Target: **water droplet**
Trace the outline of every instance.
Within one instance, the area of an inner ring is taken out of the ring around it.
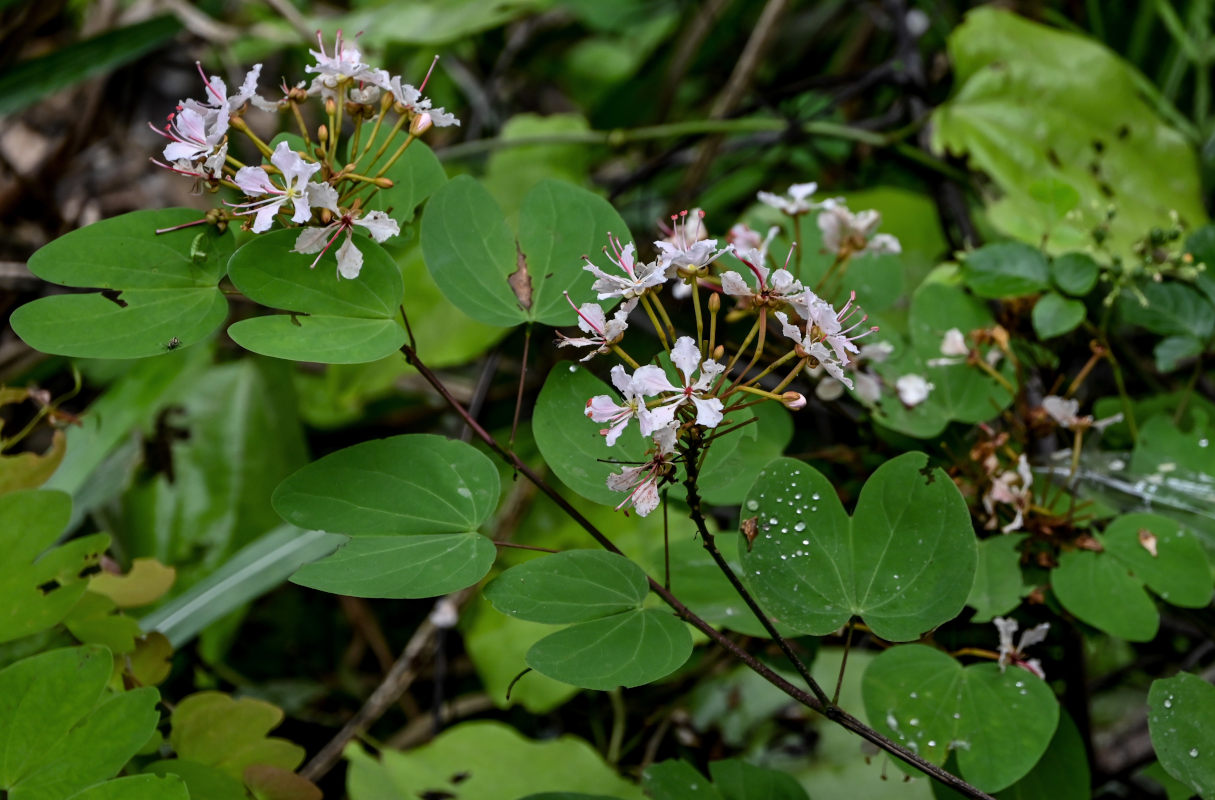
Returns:
[[[756,570],[755,573],[757,576],[761,574],[761,572],[760,570]]]
[[[897,580],[901,577],[897,574],[893,574],[893,579]]]
[[[917,699],[918,697],[918,693],[914,691],[910,693],[909,697],[912,699]]]
[[[919,722],[918,718],[911,718],[913,719],[909,720],[909,725],[913,726],[918,726]]]
[[[753,511],[758,510],[758,503],[755,499],[751,499],[746,502],[746,506],[748,510]]]
[[[569,372],[573,373],[577,372],[577,365],[571,365],[569,368]]]
[[[472,491],[465,487],[459,487],[457,490],[457,494],[467,499],[472,499]]]
[[[800,532],[804,531],[806,526],[804,522],[799,522],[795,524],[794,529],[795,531]]]
[[[1022,681],[1018,681],[1014,684],[1016,688],[1021,688],[1025,685]]]
[[[954,719],[960,719],[962,715],[958,712],[956,712],[952,715]]]
[[[779,521],[776,517],[771,517],[769,520],[769,524],[772,525],[777,525]]]
[[[809,540],[807,539],[803,539],[802,542],[803,545],[809,545]]]
[[[1189,752],[1189,756],[1192,758],[1197,758],[1199,754],[1198,748],[1192,748]]]
[[[820,499],[820,494],[818,493],[813,493],[811,499],[816,500],[816,501]]]
[[[1171,696],[1165,700],[1163,704],[1164,708],[1168,709],[1172,707],[1172,698]]]
[[[1209,446],[1209,440],[1205,438],[1199,440],[1198,447],[1205,448]]]
[[[817,510],[817,506],[811,506],[810,511],[812,512],[816,512]]]
[[[928,744],[929,747],[934,747],[937,745],[936,744],[935,740],[929,740],[927,744]]]

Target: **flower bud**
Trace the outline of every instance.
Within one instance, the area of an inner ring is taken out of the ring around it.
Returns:
[[[805,407],[806,403],[806,399],[801,393],[790,391],[782,394],[782,402],[785,407],[791,410],[796,411]]]
[[[708,302],[708,308],[711,313],[718,313],[721,305],[720,294],[713,292],[710,296]]]
[[[332,117],[336,112],[336,102],[334,98],[330,97],[325,100],[325,109],[328,116]]]
[[[715,348],[712,354],[712,358],[716,361],[720,362],[724,356],[724,346],[719,344]]]
[[[389,178],[385,177],[375,178],[373,182],[377,187],[385,189],[391,188],[396,184]]]
[[[319,142],[323,143],[328,141],[328,129],[326,125],[322,124],[318,126],[317,134],[317,138]]]
[[[429,130],[433,125],[431,115],[427,112],[423,112],[413,118],[410,123],[409,130],[411,135],[418,136]]]

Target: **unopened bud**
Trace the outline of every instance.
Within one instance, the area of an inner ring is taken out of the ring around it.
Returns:
[[[336,111],[336,102],[334,98],[330,97],[325,100],[325,108],[327,115],[332,117]]]
[[[394,186],[394,182],[390,178],[384,177],[373,179],[373,182],[377,187],[385,189],[391,188]]]
[[[720,309],[721,304],[720,295],[715,292],[710,295],[708,302],[708,308],[711,313],[717,313]]]
[[[414,136],[419,136],[431,128],[433,124],[431,116],[428,112],[423,112],[414,117],[411,121],[409,128],[410,134]]]
[[[328,141],[329,134],[327,126],[323,124],[318,126],[317,137],[318,141],[323,143]]]
[[[720,362],[724,356],[724,345],[717,345],[713,351],[712,356],[713,360]]]
[[[801,393],[790,391],[782,395],[782,402],[785,407],[791,410],[797,411],[805,407],[806,403],[806,399]]]

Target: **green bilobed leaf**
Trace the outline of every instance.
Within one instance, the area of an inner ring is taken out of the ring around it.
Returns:
[[[1049,232],[1046,247],[1060,253],[1088,246],[1092,229],[1108,223],[1107,249],[1112,253],[1131,258],[1134,243],[1153,227],[1167,226],[1172,210],[1193,227],[1207,219],[1201,202],[1200,171],[1192,144],[1181,134],[1164,123],[1144,96],[1136,70],[1092,38],[1035,23],[1012,12],[989,7],[972,11],[950,35],[948,47],[955,74],[955,95],[932,114],[932,148],[967,157],[971,167],[987,173],[998,188],[1000,199],[989,205],[989,218],[1001,231],[1037,246]],[[1080,202],[1063,220],[1048,228],[1031,188],[1040,180],[1056,180],[1077,190]],[[1112,220],[1105,217],[1111,205],[1118,210]]]
[[[6,555],[0,563],[0,642],[10,641],[51,627],[63,620],[85,592],[88,579],[80,577],[96,564],[109,543],[108,534],[96,534],[73,540],[48,551],[69,522],[71,498],[63,492],[47,490],[21,490],[0,496],[0,547]]]
[[[684,664],[691,654],[693,642],[687,626],[668,611],[655,609],[639,609],[575,624],[540,640],[527,653],[527,664],[543,675],[584,688],[607,690],[620,686],[631,687],[649,683],[666,676]]]
[[[1172,520],[1155,514],[1136,513],[1119,516],[1097,539],[1104,548],[1103,552],[1078,551],[1062,554],[1059,567],[1052,573],[1052,586],[1061,603],[1080,619],[1111,634],[1133,641],[1147,641],[1155,636],[1159,621],[1155,605],[1144,590],[1144,584],[1169,603],[1183,607],[1200,608],[1209,604],[1214,590],[1211,569],[1202,545],[1196,536]]]
[[[648,766],[643,774],[643,783],[648,794],[655,800],[724,800],[720,792],[694,767],[684,760],[669,760]]]
[[[1047,288],[1049,281],[1049,269],[1046,259],[1038,249],[1018,242],[1002,242],[985,246],[967,255],[963,263],[963,274],[967,284],[979,297],[990,298],[1016,297],[1042,291]]]
[[[112,29],[66,47],[60,47],[45,55],[24,61],[6,70],[0,78],[0,115],[9,115],[33,103],[45,95],[81,82],[92,76],[113,72],[172,39],[181,29],[182,23],[173,15],[164,15],[119,28]]]
[[[1164,282],[1146,281],[1139,285],[1139,293],[1123,292],[1118,304],[1121,315],[1126,322],[1144,327],[1148,330],[1166,336],[1183,336],[1205,341],[1210,339],[1215,329],[1215,307],[1203,294],[1190,285],[1174,281]]]
[[[1175,521],[1157,514],[1137,513],[1118,516],[1098,538],[1109,555],[1129,568],[1133,575],[1155,593],[1172,605],[1190,608],[1202,608],[1210,604],[1214,590],[1211,569],[1204,551],[1196,536],[1185,530]],[[1155,557],[1141,540],[1150,536],[1154,539]]]
[[[291,577],[292,583],[336,594],[368,598],[424,598],[442,595],[473,585],[488,573],[496,557],[496,547],[491,540],[477,533],[402,536],[367,536],[352,538],[329,557],[305,566]]]
[[[9,793],[12,800],[56,800],[114,776],[147,742],[154,732],[159,719],[159,694],[155,688],[145,687],[105,697],[81,723],[49,749],[40,755],[38,766],[32,768]]]
[[[1061,554],[1058,567],[1051,572],[1052,589],[1064,608],[1081,620],[1115,636],[1132,641],[1150,641],[1158,631],[1159,617],[1155,604],[1144,589],[1142,583],[1130,574],[1127,568],[1107,553],[1095,553],[1087,551],[1073,551]]]
[[[0,671],[0,789],[9,790],[42,763],[43,756],[79,722],[96,704],[104,689],[113,667],[112,656],[104,648],[92,646],[53,650],[19,661]]]
[[[471,317],[485,324],[508,327],[527,321],[527,315],[508,283],[508,278],[518,267],[515,239],[500,210],[488,192],[472,177],[460,176],[450,181],[437,191],[428,202],[422,223],[421,240],[424,257],[435,283],[450,301]]]
[[[931,363],[943,358],[940,349],[945,334],[955,327],[963,333],[969,346],[975,346],[968,333],[977,329],[990,327],[995,323],[984,303],[958,287],[939,282],[927,282],[913,293],[909,317],[911,343],[896,342],[893,356],[874,367],[887,386],[879,402],[876,418],[880,423],[902,433],[921,438],[937,437],[951,420],[974,423],[989,420],[1012,401],[1012,394],[996,380],[979,369],[960,360],[950,363]],[[926,400],[909,409],[901,403],[894,388],[899,377],[915,373],[926,378],[933,386]],[[1016,377],[1005,358],[1002,363],[1002,373],[1011,383]],[[983,350],[984,356],[992,349],[989,345]]]
[[[998,800],[1088,800],[1092,796],[1090,786],[1090,772],[1084,742],[1075,724],[1067,713],[1060,711],[1058,725],[1045,753],[1031,771],[1011,786],[995,794]]]
[[[1205,351],[1206,347],[1204,343],[1190,336],[1168,336],[1158,342],[1153,349],[1153,354],[1156,367],[1160,372],[1165,373],[1173,371],[1181,367],[1184,362],[1197,357]]]
[[[611,204],[588,190],[558,180],[544,180],[535,186],[524,199],[519,226],[519,242],[526,260],[532,288],[532,303],[528,313],[530,319],[553,326],[571,324],[573,312],[563,293],[567,291],[576,303],[592,297],[594,277],[583,269],[583,256],[600,252],[607,242],[609,234],[628,240],[628,228]]]
[[[880,637],[892,641],[910,641],[959,614],[974,581],[977,553],[969,513],[957,488],[941,469],[929,468],[924,454],[907,453],[883,464],[865,484],[851,519],[845,512],[829,481],[806,463],[784,458],[770,463],[758,476],[743,506],[742,518],[756,517],[757,534],[749,552],[741,552],[742,578],[777,622],[798,631],[822,636],[835,630],[856,614]]]
[[[192,800],[185,783],[176,776],[135,775],[111,780],[88,788],[70,796],[67,800]]]
[[[861,684],[867,716],[877,730],[935,764],[943,764],[952,752],[956,754],[962,777],[985,792],[1001,791],[1029,773],[1045,752],[1058,723],[1060,707],[1047,684],[1026,670],[1012,666],[1003,671],[993,662],[965,667],[940,650],[914,644],[894,647],[883,652],[867,668]]]
[[[285,479],[273,493],[273,506],[284,519],[301,527],[355,536],[406,533],[468,532],[480,526],[491,515],[498,501],[499,479],[497,468],[486,456],[468,444],[434,435],[415,434],[365,442],[333,453],[307,466]]]
[[[643,458],[649,441],[642,438],[637,426],[630,424],[611,448],[599,432],[604,426],[585,417],[586,404],[592,397],[601,394],[616,396],[615,391],[584,368],[559,362],[549,374],[536,400],[535,419],[546,421],[533,428],[537,446],[549,467],[564,484],[582,496],[599,504],[615,506],[623,499],[622,494],[609,489],[605,482],[609,475],[620,470],[620,463],[639,463]]]
[[[1084,321],[1086,314],[1085,304],[1077,300],[1066,298],[1054,292],[1049,292],[1039,299],[1032,310],[1032,323],[1037,336],[1042,339],[1050,339],[1072,331]]]
[[[348,317],[362,319],[390,319],[395,316],[404,291],[399,269],[389,254],[369,237],[358,234],[352,240],[365,259],[358,277],[350,280],[338,277],[336,270],[336,246],[322,257],[314,269],[311,265],[316,256],[292,252],[301,229],[273,231],[259,235],[236,252],[228,263],[229,276],[238,289],[252,300],[266,306],[319,316]]]
[[[1055,286],[1064,293],[1076,297],[1087,295],[1096,285],[1099,275],[1099,268],[1097,263],[1085,253],[1074,252],[1060,255],[1052,260],[1050,266],[1050,275]]]
[[[182,700],[174,709],[171,719],[170,744],[181,759],[217,768],[238,780],[246,767],[255,764],[264,764],[292,771],[302,763],[305,753],[303,748],[286,740],[267,736],[283,719],[283,712],[272,704],[251,698],[236,699],[218,692],[207,691],[193,694]]]
[[[280,359],[331,364],[355,364],[375,361],[397,352],[407,339],[402,326],[394,320],[317,316],[300,316],[277,314],[242,320],[229,327],[228,334],[237,344],[252,352]]]
[[[586,741],[567,735],[541,742],[526,739],[509,726],[499,722],[481,721],[457,724],[423,746],[406,752],[382,749],[379,760],[367,754],[362,747],[354,743],[344,751],[349,763],[347,790],[351,800],[414,800],[429,793],[454,795],[463,800],[499,800],[522,797],[541,792],[581,792],[630,800],[643,800],[641,788],[620,777]],[[477,764],[479,768],[469,771],[469,764]]]
[[[709,769],[714,783],[725,800],[809,800],[808,795],[794,777],[788,774],[748,764],[740,759],[725,759],[710,762]]]
[[[30,345],[45,352],[82,357],[137,358],[158,355],[199,342],[220,325],[227,314],[227,302],[216,286],[234,246],[231,233],[219,234],[212,225],[193,226],[157,235],[154,231],[200,220],[200,212],[188,209],[170,209],[159,211],[140,211],[105,220],[55,239],[30,258],[30,271],[48,281],[74,287],[107,289],[119,293],[113,300],[96,293],[59,295],[42,298],[13,312],[12,327]]]
[[[402,224],[412,219],[416,207],[447,181],[446,173],[431,149],[422,141],[414,139],[401,155],[383,175],[394,182],[390,188],[377,190],[363,206],[369,210],[382,210],[388,212],[393,219]],[[356,163],[355,173],[374,175],[409,137],[408,131],[398,131],[388,144],[382,156],[372,165],[372,158],[383,144],[390,130],[385,125],[374,140],[368,138],[369,127],[364,126],[364,137],[358,146],[362,154]],[[348,159],[353,160],[348,149]]]
[[[552,141],[542,144],[518,145],[510,140],[555,138],[572,135],[590,135],[591,129],[586,117],[575,113],[541,115],[529,113],[512,115],[497,133],[497,138],[505,145],[490,153],[485,169],[484,185],[503,209],[508,219],[516,218],[527,194],[537,183],[551,178],[581,185],[588,181],[594,150],[583,143],[558,144]],[[603,242],[587,253],[598,252]]]
[[[521,619],[548,624],[564,624],[592,620],[641,607],[649,588],[644,571],[627,558],[614,553],[596,550],[572,550],[532,560],[506,570],[485,589],[485,597],[501,612]]]
[[[977,610],[971,622],[984,623],[1013,610],[1019,605],[1022,595],[1028,591],[1023,585],[1018,546],[1024,539],[1024,535],[1007,534],[996,536],[980,541],[978,545],[978,558],[975,581],[965,604]]]
[[[1149,691],[1149,730],[1152,743],[1161,764],[1169,774],[1203,797],[1215,796],[1215,688],[1196,675],[1181,673],[1173,677],[1154,681]]]
[[[125,307],[98,294],[55,295],[38,299],[14,311],[11,320],[12,327],[27,344],[41,351],[82,358],[140,358],[164,354],[207,338],[227,317],[227,302],[217,289],[207,289],[135,290],[125,291],[119,296]]]

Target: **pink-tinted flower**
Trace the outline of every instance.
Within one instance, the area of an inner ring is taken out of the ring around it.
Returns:
[[[393,97],[395,102],[411,113],[420,117],[425,115],[430,126],[438,127],[459,126],[460,122],[455,116],[441,108],[433,108],[431,100],[421,95],[438,59],[436,55],[420,87],[416,88],[409,84],[403,83],[401,76],[391,76],[386,87]],[[422,132],[416,130],[415,135]]]
[[[676,277],[677,269],[701,270],[729,250],[728,248],[718,249],[716,240],[707,238],[703,222],[704,212],[697,209],[690,224],[686,210],[677,215],[672,215],[672,233],[667,239],[653,242],[659,251],[659,264],[669,277]]]
[[[628,326],[627,317],[636,304],[636,300],[628,300],[616,311],[611,320],[606,319],[606,314],[602,307],[594,303],[585,303],[580,307],[574,306],[567,291],[566,298],[577,314],[579,328],[588,335],[584,337],[570,337],[558,332],[558,346],[592,347],[596,348],[580,359],[586,361],[599,354],[608,352],[613,344],[619,341]]]
[[[825,249],[842,257],[854,255],[901,252],[901,246],[896,238],[888,234],[874,234],[881,221],[881,214],[874,209],[853,213],[841,204],[831,204],[824,209],[817,219]]]
[[[774,314],[781,323],[784,335],[797,343],[804,353],[818,361],[832,377],[851,389],[853,384],[844,374],[843,369],[850,365],[859,349],[854,341],[877,330],[876,326],[869,328],[856,335],[851,333],[869,319],[855,303],[855,291],[851,295],[849,301],[838,313],[830,304],[807,289],[800,300],[794,304],[800,313],[804,309],[805,329],[800,329],[790,323],[786,314],[778,311]],[[859,312],[862,317],[845,328],[845,324]]]
[[[1030,647],[1045,641],[1050,627],[1050,623],[1043,623],[1024,631],[1014,647],[1013,640],[1019,626],[1016,620],[1011,618],[998,617],[992,620],[998,629],[999,641],[999,665],[1002,673],[1010,663],[1024,668],[1041,678],[1046,679],[1039,660],[1025,658],[1025,651]]]
[[[399,234],[399,225],[383,211],[374,210],[360,216],[358,209],[340,210],[337,205],[337,191],[328,184],[309,183],[307,189],[309,202],[312,207],[327,208],[335,214],[335,220],[325,227],[306,227],[302,229],[292,251],[304,254],[318,253],[311,265],[313,269],[324,254],[334,243],[342,233],[347,234],[345,240],[336,251],[337,271],[342,278],[353,279],[359,275],[363,262],[363,256],[353,241],[353,226],[360,226],[367,230],[378,244]]]
[[[610,490],[620,492],[629,492],[624,500],[615,507],[617,511],[631,504],[638,514],[644,517],[657,508],[660,498],[659,487],[663,479],[669,476],[673,466],[671,457],[674,453],[677,431],[675,427],[667,427],[655,432],[649,461],[639,466],[624,467],[620,473],[609,475],[606,481]]]
[[[320,94],[324,99],[334,98],[342,102],[345,98],[337,97],[337,89],[344,84],[358,86],[362,84],[369,84],[388,91],[390,78],[389,73],[382,69],[374,68],[362,61],[362,55],[358,48],[347,44],[340,29],[336,37],[332,56],[327,52],[319,30],[316,34],[320,51],[309,51],[316,60],[316,64],[305,67],[305,72],[318,73],[308,90],[308,94]]]
[[[606,273],[586,258],[584,269],[597,277],[592,287],[598,294],[598,299],[622,298],[626,300],[638,298],[648,290],[662,285],[667,280],[664,269],[656,262],[638,263],[635,256],[635,249],[633,244],[622,245],[619,239],[608,234],[612,252],[605,247],[604,252],[607,257],[624,275],[618,275]]]
[[[805,300],[805,288],[784,266],[771,273],[765,263],[768,245],[777,229],[773,227],[760,247],[740,251],[736,244],[731,246],[731,253],[745,265],[755,278],[756,288],[752,289],[737,271],[726,271],[721,276],[722,289],[726,294],[746,299],[753,305],[768,305],[776,303],[791,303],[798,314],[804,316],[809,312]],[[791,247],[785,263],[786,268],[795,250]]]
[[[1016,471],[1007,470],[994,478],[991,486],[981,500],[989,517],[988,528],[995,528],[998,524],[994,506],[998,503],[1013,506],[1015,513],[1014,519],[1000,529],[1004,533],[1008,533],[1021,529],[1024,522],[1024,514],[1028,509],[1032,501],[1032,486],[1033,476],[1027,458],[1021,453]]]
[[[312,213],[309,198],[309,178],[322,168],[319,163],[306,160],[290,148],[287,142],[283,141],[278,144],[271,157],[272,164],[280,171],[284,185],[281,187],[273,183],[263,167],[243,167],[237,172],[234,180],[246,195],[260,199],[236,206],[245,210],[235,212],[239,214],[256,214],[252,229],[257,234],[270,228],[274,217],[285,203],[291,202],[294,209],[292,222],[303,223],[309,220]]]
[[[705,396],[711,391],[713,382],[726,368],[712,359],[704,360],[694,339],[690,337],[679,337],[671,351],[671,359],[683,378],[679,385],[673,384],[661,367],[651,365],[639,367],[634,376],[634,384],[645,396],[662,395],[661,404],[642,413],[640,419],[642,434],[646,435],[673,424],[678,407],[690,402],[696,408],[696,423],[708,427],[716,427],[723,418],[723,403],[719,398]],[[699,378],[693,378],[699,369]]]
[[[591,398],[587,403],[585,414],[597,423],[610,423],[609,427],[599,432],[606,437],[607,446],[613,446],[631,419],[638,418],[646,411],[644,396],[634,377],[628,376],[622,365],[617,365],[612,368],[610,375],[613,384],[622,395],[623,403],[618,403],[611,395],[599,395]]]

